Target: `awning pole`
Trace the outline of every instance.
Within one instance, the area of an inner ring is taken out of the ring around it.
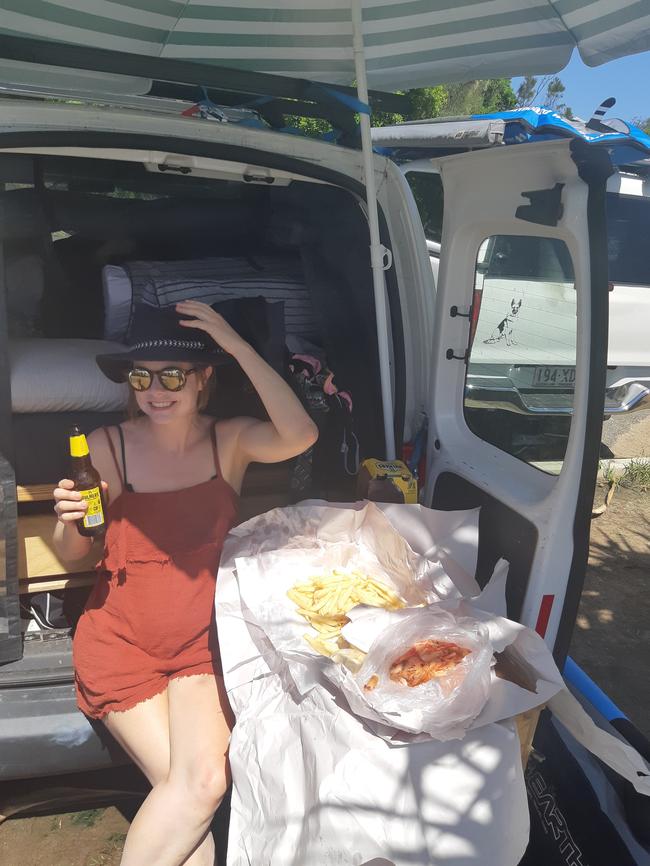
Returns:
[[[386,250],[381,243],[380,238],[370,119],[369,113],[360,112],[360,125],[367,203],[370,238],[370,253],[374,292],[383,412],[386,458],[395,459],[394,417],[389,349],[390,342],[388,325],[386,287],[384,273]],[[353,47],[358,98],[363,104],[368,105],[368,93],[362,23],[362,0],[351,0],[353,31]]]

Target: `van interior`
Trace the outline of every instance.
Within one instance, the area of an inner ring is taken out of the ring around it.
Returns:
[[[243,485],[241,519],[303,498],[354,499],[356,469],[363,458],[383,454],[383,438],[374,305],[366,218],[355,196],[346,189],[307,179],[218,177],[174,170],[96,151],[93,156],[0,154],[0,276],[6,313],[2,343],[8,346],[7,363],[0,366],[3,413],[11,410],[11,420],[2,418],[3,449],[14,472],[17,492],[18,564],[22,630],[25,636],[25,664],[29,664],[29,645],[58,637],[68,640],[95,577],[88,564],[65,566],[51,549],[53,486],[68,473],[67,435],[73,423],[87,433],[125,418],[126,386],[115,386],[103,377],[95,364],[94,355],[126,340],[133,303],[143,300],[163,306],[183,297],[196,297],[210,302],[235,297],[256,297],[284,304],[285,372],[320,428],[320,437],[312,452],[281,465],[251,465]],[[221,368],[208,412],[219,418],[243,414],[264,417],[264,408],[241,369]],[[306,383],[300,358],[313,357],[334,374],[336,387],[352,399],[323,399],[322,390]]]

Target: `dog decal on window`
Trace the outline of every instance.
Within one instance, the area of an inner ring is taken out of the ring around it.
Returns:
[[[506,346],[517,345],[517,341],[514,338],[514,328],[516,320],[522,305],[522,298],[517,302],[512,298],[509,311],[496,327],[488,339],[484,340],[484,343],[489,344],[497,343],[505,340]]]

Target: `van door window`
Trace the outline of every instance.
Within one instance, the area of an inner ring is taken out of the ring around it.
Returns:
[[[550,473],[558,473],[565,454],[573,407],[576,361],[576,297],[573,267],[568,249],[564,242],[553,238],[509,235],[490,236],[481,244],[477,255],[464,402],[466,422],[475,435],[511,454]]]
[[[436,173],[413,171],[408,171],[405,176],[409,184],[417,206],[427,240],[433,241],[437,243],[441,243],[443,216],[443,207],[444,203],[442,181],[440,175]]]

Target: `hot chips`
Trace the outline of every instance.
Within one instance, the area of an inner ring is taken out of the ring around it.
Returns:
[[[355,570],[347,571],[333,569],[331,574],[310,578],[307,582],[299,584],[288,590],[287,595],[297,605],[297,611],[312,627],[318,634],[305,634],[305,639],[318,653],[330,657],[338,655],[336,660],[352,668],[359,664],[363,657],[341,635],[341,629],[348,621],[347,612],[357,605],[362,604],[394,610],[404,607],[405,603],[394,591],[381,581]]]

